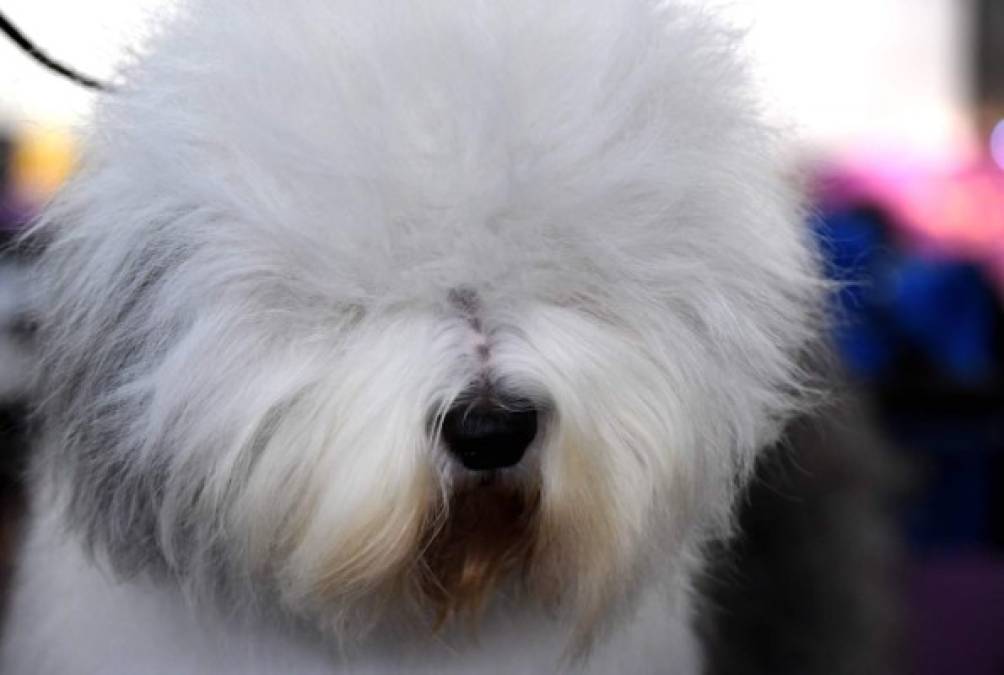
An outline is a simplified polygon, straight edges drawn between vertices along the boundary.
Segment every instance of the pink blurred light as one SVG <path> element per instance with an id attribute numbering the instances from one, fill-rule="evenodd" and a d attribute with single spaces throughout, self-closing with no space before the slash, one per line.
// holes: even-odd
<path id="1" fill-rule="evenodd" d="M 990 140 L 990 148 L 991 156 L 996 164 L 1000 169 L 1004 170 L 1004 118 L 997 123 L 992 132 Z"/>
<path id="2" fill-rule="evenodd" d="M 828 207 L 858 203 L 870 203 L 884 208 L 898 227 L 900 238 L 914 250 L 971 260 L 985 266 L 1004 293 L 1004 174 L 995 161 L 954 166 L 927 165 L 899 160 L 852 162 L 830 168 L 822 174 L 821 204 Z M 1004 123 L 999 127 L 1001 158 L 1004 169 Z"/>

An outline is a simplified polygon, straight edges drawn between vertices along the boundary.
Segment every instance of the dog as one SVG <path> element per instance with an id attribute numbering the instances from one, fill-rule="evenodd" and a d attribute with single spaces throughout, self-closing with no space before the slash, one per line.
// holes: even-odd
<path id="1" fill-rule="evenodd" d="M 95 114 L 79 168 L 32 231 L 38 246 L 38 442 L 31 461 L 31 512 L 0 657 L 3 673 L 58 675 L 94 673 L 699 673 L 704 659 L 695 627 L 695 588 L 708 548 L 733 532 L 735 504 L 759 454 L 814 397 L 804 358 L 818 339 L 824 288 L 797 187 L 785 171 L 781 134 L 764 121 L 733 34 L 685 3 L 648 0 L 422 0 L 204 0 L 185 3 L 123 71 Z"/>

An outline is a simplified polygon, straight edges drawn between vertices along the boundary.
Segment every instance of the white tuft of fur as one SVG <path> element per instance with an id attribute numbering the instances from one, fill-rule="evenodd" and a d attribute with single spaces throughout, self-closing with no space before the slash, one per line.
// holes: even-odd
<path id="1" fill-rule="evenodd" d="M 97 663 L 95 672 L 155 672 L 160 652 L 139 650 L 126 670 L 114 670 L 112 642 L 75 630 L 81 615 L 59 610 L 59 597 L 37 588 L 41 574 L 64 575 L 92 587 L 104 562 L 122 576 L 100 622 L 109 633 L 137 621 L 154 642 L 163 629 L 212 615 L 218 630 L 300 635 L 284 648 L 324 664 L 349 659 L 319 645 L 339 644 L 362 655 L 358 672 L 384 673 L 436 664 L 430 629 L 396 626 L 419 646 L 398 661 L 350 643 L 385 645 L 393 624 L 422 604 L 407 588 L 420 576 L 427 536 L 448 514 L 449 495 L 467 478 L 442 447 L 436 420 L 475 382 L 520 393 L 546 410 L 537 439 L 511 481 L 539 493 L 539 521 L 523 584 L 501 585 L 485 619 L 486 642 L 457 647 L 466 672 L 543 672 L 556 667 L 569 639 L 595 640 L 592 672 L 600 672 L 632 630 L 654 638 L 627 658 L 631 671 L 697 672 L 684 588 L 705 541 L 727 535 L 734 497 L 757 455 L 804 400 L 799 358 L 814 335 L 820 285 L 796 193 L 782 173 L 776 135 L 762 123 L 731 36 L 678 3 L 643 0 L 423 0 L 208 0 L 188 3 L 102 104 L 80 170 L 46 214 L 36 235 L 48 242 L 40 270 L 48 305 L 42 321 L 43 364 L 39 383 L 47 435 L 37 460 L 36 522 L 33 548 L 23 568 L 18 606 L 53 611 L 43 627 L 36 611 L 13 616 L 2 656 L 15 672 L 71 672 L 39 665 L 56 643 Z M 503 635 L 528 642 L 527 653 L 505 671 Z M 506 622 L 527 612 L 536 635 L 524 635 Z M 225 657 L 202 644 L 191 651 L 208 664 Z M 74 564 L 51 560 L 56 546 L 76 550 Z"/>

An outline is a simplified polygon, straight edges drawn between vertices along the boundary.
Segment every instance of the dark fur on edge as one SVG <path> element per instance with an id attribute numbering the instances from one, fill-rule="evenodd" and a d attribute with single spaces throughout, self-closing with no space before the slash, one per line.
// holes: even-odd
<path id="1" fill-rule="evenodd" d="M 901 672 L 898 568 L 900 552 L 894 524 L 894 506 L 905 485 L 905 470 L 875 434 L 867 413 L 849 396 L 810 419 L 796 421 L 782 442 L 764 454 L 740 513 L 740 536 L 714 553 L 714 564 L 704 580 L 702 621 L 709 675 L 893 675 Z"/>

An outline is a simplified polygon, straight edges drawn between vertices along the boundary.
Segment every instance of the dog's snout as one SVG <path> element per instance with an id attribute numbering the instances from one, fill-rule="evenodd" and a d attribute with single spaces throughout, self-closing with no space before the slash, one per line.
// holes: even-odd
<path id="1" fill-rule="evenodd" d="M 538 414 L 536 407 L 528 401 L 510 402 L 481 402 L 457 404 L 448 411 L 443 421 L 442 436 L 449 450 L 465 468 L 474 471 L 488 471 L 506 468 L 518 463 L 537 434 Z"/>

